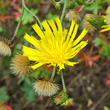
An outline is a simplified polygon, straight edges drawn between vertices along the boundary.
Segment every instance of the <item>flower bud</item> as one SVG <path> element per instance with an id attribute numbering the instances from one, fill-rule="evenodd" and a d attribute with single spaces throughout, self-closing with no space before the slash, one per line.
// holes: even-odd
<path id="1" fill-rule="evenodd" d="M 70 106 L 74 106 L 73 98 L 68 98 L 65 103 L 62 104 L 62 106 L 69 107 Z"/>
<path id="2" fill-rule="evenodd" d="M 67 5 L 67 9 L 73 9 L 77 7 L 78 5 L 74 0 L 72 1 L 70 0 Z"/>
<path id="3" fill-rule="evenodd" d="M 86 13 L 85 18 L 91 25 L 92 25 L 97 28 L 99 28 L 104 25 L 105 25 L 104 19 L 101 15 L 87 14 Z"/>
<path id="4" fill-rule="evenodd" d="M 60 4 L 58 3 L 55 4 L 56 9 L 60 9 Z"/>
<path id="5" fill-rule="evenodd" d="M 68 94 L 67 96 L 66 92 L 63 91 L 59 93 L 55 96 L 54 101 L 57 105 L 60 104 L 61 105 L 67 101 L 68 97 Z"/>

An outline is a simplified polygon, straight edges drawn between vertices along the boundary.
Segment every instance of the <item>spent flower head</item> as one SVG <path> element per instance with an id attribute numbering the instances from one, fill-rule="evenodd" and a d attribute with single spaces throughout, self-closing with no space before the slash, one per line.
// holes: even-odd
<path id="1" fill-rule="evenodd" d="M 59 88 L 58 84 L 55 84 L 54 82 L 44 79 L 37 79 L 35 83 L 34 82 L 34 86 L 33 86 L 36 92 L 38 92 L 39 95 L 46 96 L 50 96 L 56 94 L 58 92 Z"/>
<path id="2" fill-rule="evenodd" d="M 87 32 L 91 32 L 90 33 L 95 31 L 97 29 L 92 25 L 85 19 L 84 19 L 82 23 L 83 27 L 87 29 L 89 31 Z"/>
<path id="3" fill-rule="evenodd" d="M 0 37 L 0 54 L 6 56 L 8 55 L 9 57 L 11 54 L 11 48 L 9 48 L 13 46 L 13 44 L 11 44 L 11 40 L 9 40 L 3 37 Z"/>
<path id="4" fill-rule="evenodd" d="M 66 19 L 67 17 L 69 21 L 75 20 L 76 22 L 80 20 L 81 19 L 79 13 L 80 12 L 70 10 L 66 15 Z"/>
<path id="5" fill-rule="evenodd" d="M 12 73 L 18 75 L 20 77 L 25 77 L 27 74 L 27 72 L 28 74 L 31 69 L 30 66 L 30 62 L 28 58 L 29 57 L 26 57 L 20 54 L 16 55 L 15 56 L 15 57 L 11 59 L 12 63 L 11 62 L 11 67 Z"/>
<path id="6" fill-rule="evenodd" d="M 36 24 L 32 26 L 36 33 L 38 34 L 41 39 L 42 40 L 38 40 L 34 37 L 27 34 L 25 34 L 24 38 L 29 42 L 37 48 L 35 49 L 25 46 L 23 46 L 22 52 L 23 50 L 23 55 L 29 58 L 29 60 L 34 61 L 37 63 L 31 67 L 34 69 L 35 69 L 45 64 L 49 64 L 49 66 L 58 66 L 60 70 L 65 68 L 65 65 L 71 66 L 75 66 L 73 65 L 79 63 L 77 62 L 70 62 L 69 60 L 75 56 L 80 50 L 86 46 L 88 41 L 81 41 L 84 36 L 85 36 L 88 31 L 85 28 L 79 36 L 75 40 L 75 37 L 77 33 L 78 28 L 78 24 L 74 23 L 76 22 L 72 20 L 72 22 L 69 31 L 69 33 L 67 29 L 65 29 L 63 30 L 59 17 L 56 17 L 55 19 L 57 26 L 56 26 L 54 21 L 53 20 L 49 20 L 48 22 L 45 20 L 41 23 L 45 30 L 43 33 L 37 23 Z M 57 28 L 58 26 L 58 30 Z"/>

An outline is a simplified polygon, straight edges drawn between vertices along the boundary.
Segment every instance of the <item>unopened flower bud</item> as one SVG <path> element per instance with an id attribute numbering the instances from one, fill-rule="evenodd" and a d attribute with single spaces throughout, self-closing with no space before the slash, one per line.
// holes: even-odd
<path id="1" fill-rule="evenodd" d="M 70 106 L 74 106 L 73 98 L 68 98 L 65 103 L 62 104 L 62 106 L 69 107 Z"/>
<path id="2" fill-rule="evenodd" d="M 79 5 L 73 0 L 72 1 L 70 0 L 67 5 L 67 9 L 73 9 Z"/>
<path id="3" fill-rule="evenodd" d="M 68 95 L 64 92 L 63 91 L 59 93 L 55 96 L 54 101 L 57 105 L 60 104 L 61 105 L 67 101 L 68 97 Z"/>
<path id="4" fill-rule="evenodd" d="M 87 14 L 86 13 L 85 18 L 91 25 L 92 25 L 97 28 L 99 28 L 104 25 L 105 25 L 104 19 L 101 15 Z"/>
<path id="5" fill-rule="evenodd" d="M 56 4 L 55 5 L 56 9 L 60 9 L 60 4 L 58 3 Z"/>

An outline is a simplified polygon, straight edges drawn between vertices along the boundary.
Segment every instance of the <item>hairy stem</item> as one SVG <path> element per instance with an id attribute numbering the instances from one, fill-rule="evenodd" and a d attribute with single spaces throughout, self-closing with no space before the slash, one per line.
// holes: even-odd
<path id="1" fill-rule="evenodd" d="M 53 70 L 50 80 L 54 80 L 53 79 L 55 75 L 56 65 L 55 67 L 54 65 Z"/>
<path id="2" fill-rule="evenodd" d="M 62 23 L 64 16 L 65 13 L 68 0 L 64 0 L 64 5 L 63 9 L 60 20 L 61 22 Z"/>
<path id="3" fill-rule="evenodd" d="M 63 91 L 66 92 L 66 88 L 63 76 L 63 73 L 61 69 L 60 73 L 61 71 L 61 78 L 63 87 Z"/>
<path id="4" fill-rule="evenodd" d="M 24 0 L 22 0 L 22 3 L 25 10 L 26 10 L 33 15 L 36 19 L 41 29 L 43 29 L 43 28 L 38 17 L 31 11 L 26 7 Z"/>
<path id="5" fill-rule="evenodd" d="M 98 0 L 96 0 L 96 9 L 95 13 L 97 16 L 98 10 Z"/>
<path id="6" fill-rule="evenodd" d="M 21 23 L 24 11 L 24 8 L 22 8 L 22 11 L 20 19 L 17 26 L 12 38 L 13 41 L 16 36 L 18 31 L 18 30 L 20 26 L 20 22 Z"/>

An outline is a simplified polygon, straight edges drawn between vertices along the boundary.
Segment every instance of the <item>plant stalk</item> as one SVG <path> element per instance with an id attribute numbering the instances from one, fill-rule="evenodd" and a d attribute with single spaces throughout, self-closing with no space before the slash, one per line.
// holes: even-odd
<path id="1" fill-rule="evenodd" d="M 66 88 L 63 76 L 63 73 L 61 69 L 60 73 L 61 71 L 61 78 L 63 87 L 63 91 L 66 92 Z"/>
<path id="2" fill-rule="evenodd" d="M 12 38 L 13 41 L 16 36 L 21 23 L 24 11 L 24 7 L 22 5 L 22 11 L 20 19 L 17 26 Z"/>
<path id="3" fill-rule="evenodd" d="M 41 29 L 43 29 L 43 28 L 38 17 L 31 11 L 26 7 L 24 0 L 22 0 L 22 4 L 25 9 L 26 10 L 33 15 L 36 19 Z"/>
<path id="4" fill-rule="evenodd" d="M 54 80 L 53 79 L 55 75 L 56 65 L 55 67 L 54 65 L 53 70 L 50 80 Z"/>
<path id="5" fill-rule="evenodd" d="M 65 13 L 68 0 L 64 0 L 64 5 L 63 9 L 60 20 L 61 22 L 62 23 L 64 16 Z"/>
<path id="6" fill-rule="evenodd" d="M 98 10 L 98 0 L 96 0 L 96 9 L 95 13 L 97 16 Z"/>

